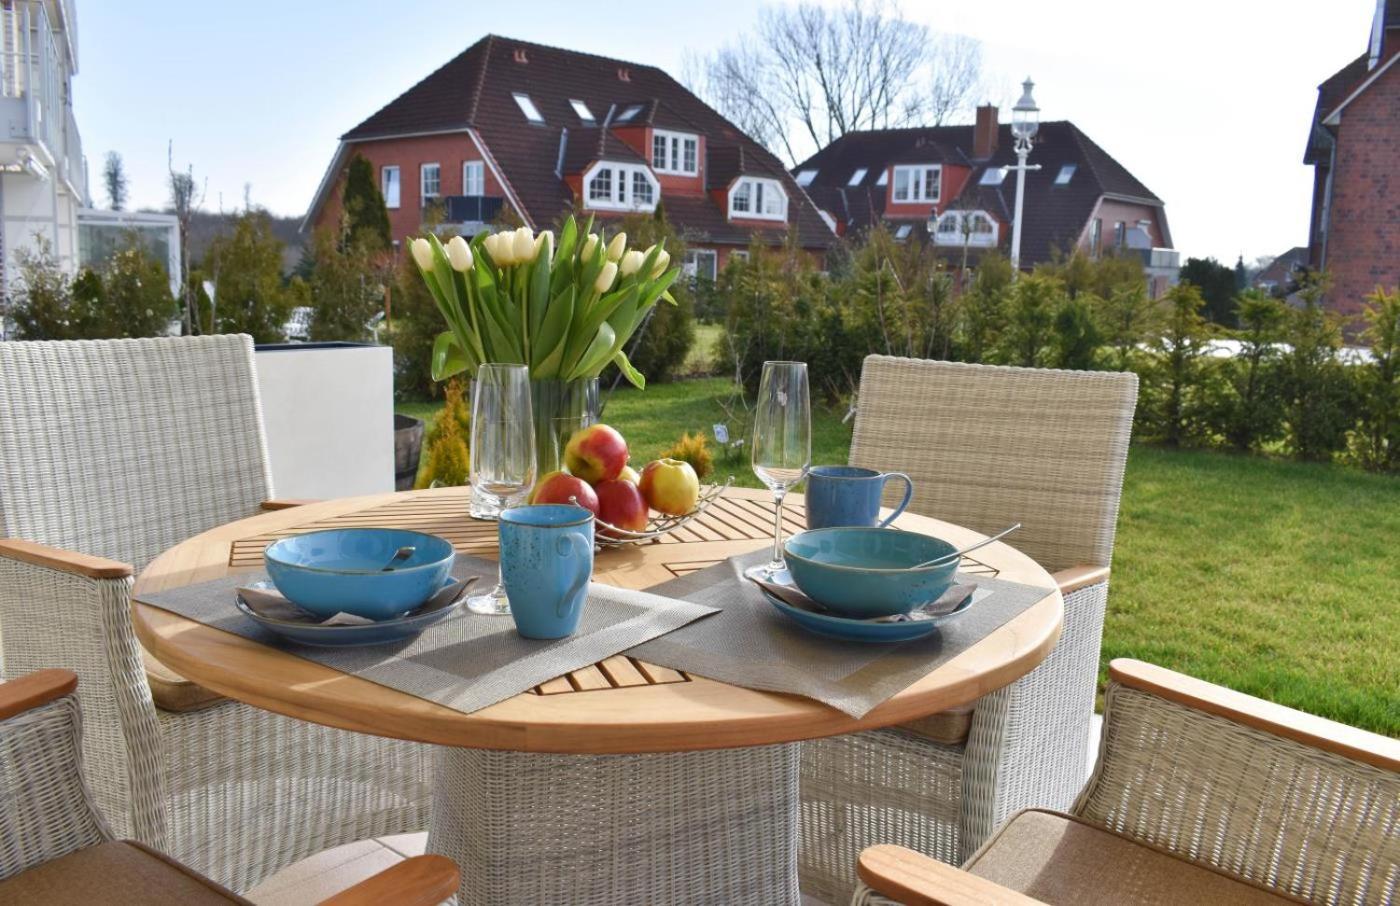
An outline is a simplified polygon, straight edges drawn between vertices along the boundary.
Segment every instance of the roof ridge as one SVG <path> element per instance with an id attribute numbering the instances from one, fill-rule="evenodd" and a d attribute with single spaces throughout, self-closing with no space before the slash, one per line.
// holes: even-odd
<path id="1" fill-rule="evenodd" d="M 1072 139 L 1080 150 L 1080 155 L 1087 168 L 1097 184 L 1099 194 L 1105 194 L 1104 181 L 1094 161 L 1093 156 L 1085 144 L 1087 136 L 1070 122 L 1070 133 Z M 1096 150 L 1101 150 L 1095 143 Z"/>
<path id="2" fill-rule="evenodd" d="M 485 44 L 481 58 L 481 63 L 473 89 L 467 112 L 467 122 L 470 126 L 475 124 L 477 108 L 485 85 L 487 68 L 496 37 L 495 35 L 488 33 L 485 37 L 477 42 Z"/>
<path id="3" fill-rule="evenodd" d="M 501 42 L 514 44 L 567 54 L 578 57 L 586 57 L 612 64 L 617 64 L 665 73 L 661 68 L 652 64 L 640 63 L 562 47 L 519 39 L 492 33 L 486 37 Z"/>

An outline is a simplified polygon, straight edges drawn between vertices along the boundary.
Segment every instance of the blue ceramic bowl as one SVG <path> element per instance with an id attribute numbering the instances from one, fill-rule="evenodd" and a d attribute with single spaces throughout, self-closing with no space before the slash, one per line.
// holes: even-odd
<path id="1" fill-rule="evenodd" d="M 902 614 L 938 599 L 952 584 L 961 559 L 930 568 L 915 570 L 913 566 L 955 552 L 957 547 L 941 539 L 906 531 L 868 527 L 837 527 L 804 531 L 788 539 L 785 545 L 785 558 L 793 581 L 803 592 L 838 615 L 861 619 Z"/>
<path id="2" fill-rule="evenodd" d="M 440 537 L 406 530 L 378 528 L 349 528 L 313 532 L 275 541 L 265 552 L 265 567 L 276 588 L 293 603 L 325 619 L 341 611 L 374 620 L 394 619 L 416 608 L 445 583 L 456 555 L 450 542 Z M 399 548 L 406 546 L 417 548 L 411 557 L 388 572 L 381 571 Z"/>

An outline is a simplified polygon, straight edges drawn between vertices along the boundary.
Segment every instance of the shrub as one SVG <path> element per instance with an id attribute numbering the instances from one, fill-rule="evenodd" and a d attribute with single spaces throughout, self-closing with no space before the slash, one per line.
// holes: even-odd
<path id="1" fill-rule="evenodd" d="M 1208 373 L 1205 367 L 1204 345 L 1208 337 L 1207 325 L 1201 315 L 1204 302 L 1198 289 L 1190 283 L 1180 283 L 1159 302 L 1163 312 L 1161 333 L 1152 341 L 1153 357 L 1145 364 L 1139 409 L 1139 418 L 1147 434 L 1171 446 L 1178 446 L 1199 435 L 1204 406 L 1203 386 Z"/>
<path id="2" fill-rule="evenodd" d="M 1282 434 L 1283 408 L 1280 393 L 1278 362 L 1280 357 L 1278 345 L 1288 314 L 1284 304 L 1259 290 L 1245 290 L 1236 299 L 1237 322 L 1242 326 L 1237 335 L 1242 345 L 1239 355 L 1221 362 L 1218 368 L 1220 380 L 1209 384 L 1208 419 L 1212 430 L 1238 451 L 1247 452 L 1276 439 Z"/>
<path id="3" fill-rule="evenodd" d="M 15 323 L 17 336 L 22 339 L 93 339 L 155 336 L 164 334 L 178 307 L 171 294 L 167 272 L 133 233 L 99 269 L 84 268 L 71 278 L 53 255 L 47 242 L 41 239 L 34 250 L 22 249 L 17 253 L 20 274 L 16 303 L 9 315 Z"/>
<path id="4" fill-rule="evenodd" d="M 383 309 L 385 273 L 388 261 L 366 241 L 340 242 L 330 230 L 321 229 L 312 236 L 309 273 L 306 279 L 312 312 L 309 334 L 313 341 L 365 341 L 372 338 L 371 320 Z"/>
<path id="5" fill-rule="evenodd" d="M 643 327 L 639 327 L 627 349 L 627 355 L 633 366 L 651 382 L 667 382 L 679 373 L 695 341 L 695 304 L 692 286 L 688 280 L 678 278 L 668 290 L 675 301 L 674 305 L 663 301 L 653 306 Z M 627 232 L 627 247 L 641 250 L 661 242 L 675 264 L 682 261 L 685 254 L 685 244 L 665 217 L 664 208 L 659 205 L 653 215 L 638 214 L 624 217 L 617 229 Z M 615 366 L 609 365 L 604 374 L 604 381 L 611 383 L 618 377 Z"/>
<path id="6" fill-rule="evenodd" d="M 1005 306 L 1005 321 L 997 352 L 997 359 L 1004 364 L 1032 367 L 1046 364 L 1049 357 L 1056 314 L 1065 303 L 1065 293 L 1062 285 L 1056 277 L 1032 274 L 1022 276 L 1012 284 Z"/>
<path id="7" fill-rule="evenodd" d="M 1055 315 L 1053 326 L 1053 365 L 1058 368 L 1078 370 L 1089 370 L 1094 368 L 1098 357 L 1098 352 L 1103 343 L 1103 336 L 1096 319 L 1095 298 L 1087 293 L 1064 299 Z"/>
<path id="8" fill-rule="evenodd" d="M 264 210 L 249 210 L 235 218 L 232 231 L 220 234 L 211 241 L 201 267 L 215 282 L 213 333 L 248 333 L 259 343 L 279 342 L 284 339 L 283 329 L 293 307 L 300 301 L 298 291 L 284 282 L 282 276 L 282 244 L 273 233 L 269 216 Z"/>
<path id="9" fill-rule="evenodd" d="M 689 463 L 700 480 L 706 479 L 713 471 L 713 457 L 709 447 L 708 438 L 702 431 L 692 435 L 687 431 L 674 445 L 663 453 L 663 458 L 671 458 Z"/>
<path id="10" fill-rule="evenodd" d="M 1305 280 L 1299 294 L 1303 306 L 1290 311 L 1284 336 L 1289 348 L 1282 357 L 1280 368 L 1280 388 L 1285 406 L 1288 446 L 1293 455 L 1303 460 L 1328 460 L 1345 447 L 1356 418 L 1355 388 L 1347 369 L 1338 358 L 1342 338 L 1339 319 L 1321 306 L 1326 279 L 1314 277 Z"/>
<path id="11" fill-rule="evenodd" d="M 426 455 L 415 484 L 420 489 L 438 486 L 460 486 L 469 483 L 470 471 L 469 439 L 470 435 L 470 408 L 465 400 L 462 384 L 454 378 L 445 385 L 445 404 L 425 436 Z"/>
<path id="12" fill-rule="evenodd" d="M 1361 337 L 1370 347 L 1373 361 L 1358 367 L 1358 389 L 1360 397 L 1360 420 L 1353 439 L 1353 450 L 1358 461 L 1365 467 L 1376 470 L 1400 470 L 1400 286 L 1387 291 L 1378 286 L 1374 293 L 1367 297 L 1363 315 L 1367 325 Z"/>
<path id="13" fill-rule="evenodd" d="M 101 292 L 98 325 L 100 337 L 146 337 L 163 335 L 179 311 L 178 302 L 170 292 L 170 278 L 166 269 L 133 233 L 102 267 L 99 280 L 93 280 L 91 272 L 80 273 L 74 288 L 76 296 L 100 287 Z M 89 287 L 81 286 L 86 280 Z"/>
<path id="14" fill-rule="evenodd" d="M 35 249 L 21 248 L 16 253 L 19 275 L 15 302 L 9 314 L 15 325 L 16 335 L 19 339 L 34 340 L 78 339 L 92 336 L 94 315 L 90 291 L 81 299 L 75 299 L 72 284 L 55 257 L 47 240 L 37 237 Z"/>
<path id="15" fill-rule="evenodd" d="M 987 360 L 998 343 L 1004 326 L 1013 274 L 1008 260 L 995 252 L 983 257 L 967 289 L 959 299 L 957 310 L 957 326 L 961 356 L 966 362 L 978 363 Z"/>
<path id="16" fill-rule="evenodd" d="M 445 329 L 443 318 L 410 254 L 401 254 L 390 277 L 386 325 L 388 339 L 393 348 L 396 397 L 407 400 L 436 399 L 442 392 L 442 386 L 433 380 L 431 374 L 431 353 L 435 337 Z"/>

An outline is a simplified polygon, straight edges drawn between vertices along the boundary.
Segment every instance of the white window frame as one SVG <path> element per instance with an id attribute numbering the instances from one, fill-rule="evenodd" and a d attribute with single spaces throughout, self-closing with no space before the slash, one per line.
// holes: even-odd
<path id="1" fill-rule="evenodd" d="M 441 198 L 441 168 L 439 163 L 434 162 L 420 164 L 420 200 L 424 202 Z M 429 183 L 428 176 L 430 167 L 434 173 L 433 180 L 435 187 L 433 191 L 428 190 Z"/>
<path id="2" fill-rule="evenodd" d="M 545 120 L 542 114 L 529 95 L 523 92 L 513 92 L 512 96 L 522 113 L 528 121 L 534 124 L 544 124 Z"/>
<path id="3" fill-rule="evenodd" d="M 654 174 L 645 165 L 604 160 L 596 162 L 583 175 L 583 204 L 589 209 L 627 211 L 654 211 L 661 194 L 661 187 Z M 635 180 L 639 174 L 650 188 L 653 196 L 650 202 L 638 201 L 635 196 Z M 602 174 L 602 170 L 607 170 L 609 183 L 606 196 L 594 197 L 593 180 Z"/>
<path id="4" fill-rule="evenodd" d="M 381 193 L 384 197 L 386 208 L 397 209 L 401 206 L 401 171 L 399 165 L 387 165 L 381 167 Z M 390 175 L 392 175 L 392 195 L 390 191 Z"/>
<path id="5" fill-rule="evenodd" d="M 702 279 L 713 282 L 717 279 L 718 270 L 717 261 L 717 251 L 710 249 L 688 249 L 685 253 L 682 269 L 684 274 L 693 280 Z M 701 260 L 708 262 L 702 269 Z"/>
<path id="6" fill-rule="evenodd" d="M 741 176 L 734 181 L 728 192 L 727 206 L 729 220 L 744 219 L 786 221 L 789 201 L 786 191 L 778 180 L 764 177 Z M 746 186 L 750 210 L 735 210 L 735 199 Z M 761 201 L 766 208 L 768 200 L 773 197 L 779 198 L 778 211 L 764 211 L 758 209 Z"/>
<path id="7" fill-rule="evenodd" d="M 570 105 L 583 123 L 591 125 L 595 123 L 596 119 L 591 110 L 584 101 L 577 99 L 570 99 Z"/>
<path id="8" fill-rule="evenodd" d="M 895 165 L 891 198 L 894 203 L 907 204 L 936 204 L 941 200 L 942 177 L 942 164 L 937 164 Z M 927 193 L 927 175 L 930 171 L 937 173 L 935 193 L 930 198 Z M 903 174 L 907 174 L 906 188 L 913 190 L 904 197 L 900 197 L 900 181 Z"/>
<path id="9" fill-rule="evenodd" d="M 485 168 L 484 161 L 478 160 L 467 160 L 462 163 L 462 195 L 470 197 L 480 197 L 485 195 Z M 473 191 L 473 182 L 476 183 L 476 191 Z M 470 174 L 474 172 L 474 179 Z"/>
<path id="10" fill-rule="evenodd" d="M 651 162 L 654 172 L 678 175 L 693 176 L 698 174 L 699 144 L 699 136 L 694 134 L 662 129 L 652 129 Z M 690 145 L 690 168 L 685 168 L 687 145 Z M 657 149 L 657 141 L 660 140 L 662 153 L 658 160 Z"/>
<path id="11" fill-rule="evenodd" d="M 998 236 L 997 222 L 986 211 L 980 210 L 961 211 L 948 210 L 938 218 L 932 232 L 933 240 L 936 245 L 944 246 L 990 248 L 997 244 Z M 975 219 L 985 222 L 990 229 L 984 232 L 965 232 L 967 223 Z"/>
<path id="12" fill-rule="evenodd" d="M 853 187 L 859 185 L 866 176 L 868 172 L 868 168 L 864 167 L 858 167 L 852 174 L 847 183 L 847 187 Z"/>

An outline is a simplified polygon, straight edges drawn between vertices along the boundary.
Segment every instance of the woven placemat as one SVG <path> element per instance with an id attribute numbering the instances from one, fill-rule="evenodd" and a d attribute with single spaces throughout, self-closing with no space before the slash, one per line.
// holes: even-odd
<path id="1" fill-rule="evenodd" d="M 645 661 L 743 687 L 806 696 L 858 718 L 984 638 L 1045 597 L 1048 590 L 981 575 L 959 575 L 957 582 L 978 586 L 971 606 L 947 619 L 928 637 L 897 644 L 876 644 L 831 640 L 809 633 L 776 611 L 753 584 L 742 577 L 743 569 L 769 560 L 768 550 L 737 557 L 653 588 L 652 593 L 717 608 L 720 613 L 634 647 L 626 653 Z"/>
<path id="2" fill-rule="evenodd" d="M 591 584 L 578 631 L 572 637 L 556 640 L 531 640 L 520 637 L 510 616 L 480 616 L 464 610 L 429 627 L 415 639 L 383 645 L 349 648 L 325 648 L 297 645 L 267 631 L 234 608 L 235 588 L 266 578 L 265 574 L 244 572 L 212 581 L 140 596 L 140 601 L 359 677 L 469 713 L 511 697 L 557 677 L 604 660 L 638 644 L 715 612 L 709 605 L 666 598 L 655 594 Z M 496 578 L 496 562 L 458 555 L 452 572 L 458 579 L 480 576 L 479 588 L 489 588 Z"/>

